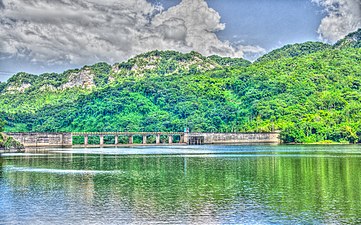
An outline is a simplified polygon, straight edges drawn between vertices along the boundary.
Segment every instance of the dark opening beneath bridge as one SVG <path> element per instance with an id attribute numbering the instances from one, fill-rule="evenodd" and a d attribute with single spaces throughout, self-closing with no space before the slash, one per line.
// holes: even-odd
<path id="1" fill-rule="evenodd" d="M 203 145 L 204 143 L 204 137 L 202 136 L 191 136 L 190 138 L 189 136 L 188 144 L 191 145 Z"/>

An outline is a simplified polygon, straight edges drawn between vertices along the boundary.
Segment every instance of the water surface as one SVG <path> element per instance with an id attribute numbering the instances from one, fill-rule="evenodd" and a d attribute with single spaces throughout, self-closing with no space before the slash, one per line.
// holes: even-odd
<path id="1" fill-rule="evenodd" d="M 0 160 L 0 224 L 97 224 L 162 223 L 183 224 L 187 223 L 204 224 L 220 223 L 267 224 L 332 224 L 361 223 L 361 146 L 354 145 L 316 146 L 300 146 L 244 145 L 242 146 L 190 146 L 84 149 L 56 149 L 23 154 L 5 154 Z"/>

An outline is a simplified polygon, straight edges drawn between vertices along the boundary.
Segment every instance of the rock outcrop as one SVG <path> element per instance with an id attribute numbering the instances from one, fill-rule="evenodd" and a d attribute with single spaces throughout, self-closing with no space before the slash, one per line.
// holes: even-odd
<path id="1" fill-rule="evenodd" d="M 26 89 L 27 89 L 32 86 L 31 85 L 30 83 L 22 83 L 20 86 L 16 85 L 13 86 L 13 85 L 8 86 L 6 89 L 7 92 L 13 94 L 18 93 L 16 92 L 24 93 Z"/>
<path id="2" fill-rule="evenodd" d="M 80 87 L 84 89 L 90 89 L 96 86 L 95 85 L 94 79 L 95 75 L 89 68 L 84 68 L 84 69 L 78 72 L 69 73 L 71 74 L 68 77 L 68 81 L 60 86 L 59 89 L 61 90 L 68 89 L 76 87 Z"/>

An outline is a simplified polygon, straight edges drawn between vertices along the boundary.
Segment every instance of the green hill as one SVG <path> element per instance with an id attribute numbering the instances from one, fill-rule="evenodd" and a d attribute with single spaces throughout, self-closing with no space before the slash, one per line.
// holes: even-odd
<path id="1" fill-rule="evenodd" d="M 361 49 L 356 47 L 352 48 L 333 48 L 326 44 L 309 42 L 285 47 L 270 53 L 252 64 L 246 60 L 225 58 L 217 56 L 205 57 L 195 52 L 184 54 L 172 51 L 154 51 L 137 56 L 127 61 L 111 65 L 101 63 L 58 74 L 53 73 L 36 76 L 24 73 L 20 73 L 0 85 L 0 117 L 7 121 L 6 131 L 181 131 L 187 126 L 193 131 L 221 132 L 282 130 L 282 139 L 286 142 L 316 142 L 326 140 L 356 142 L 361 141 Z"/>
<path id="2" fill-rule="evenodd" d="M 361 48 L 361 29 L 356 30 L 358 31 L 349 34 L 344 38 L 339 41 L 335 44 L 335 48 Z"/>
<path id="3" fill-rule="evenodd" d="M 262 62 L 275 60 L 285 58 L 289 58 L 302 56 L 310 54 L 332 48 L 332 46 L 331 45 L 319 42 L 304 42 L 306 43 L 297 44 L 293 44 L 285 45 L 284 47 L 274 50 L 267 54 L 257 59 L 257 62 Z"/>

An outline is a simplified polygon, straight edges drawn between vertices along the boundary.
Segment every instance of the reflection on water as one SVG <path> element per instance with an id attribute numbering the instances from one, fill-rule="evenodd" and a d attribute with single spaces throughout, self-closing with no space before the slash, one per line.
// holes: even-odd
<path id="1" fill-rule="evenodd" d="M 361 223 L 361 146 L 261 146 L 208 146 L 150 147 L 119 149 L 77 149 L 65 152 L 57 150 L 44 154 L 29 154 L 21 156 L 7 156 L 0 160 L 0 224 L 10 224 L 15 221 L 21 224 L 63 224 L 76 223 L 80 224 L 159 223 L 183 224 L 188 223 L 204 224 L 215 223 L 311 223 Z"/>
<path id="2" fill-rule="evenodd" d="M 49 173 L 68 174 L 109 174 L 122 172 L 116 170 L 112 171 L 92 170 L 78 170 L 58 169 L 46 169 L 40 168 L 22 167 L 18 167 L 9 166 L 4 168 L 4 170 L 8 172 L 10 171 L 15 172 L 13 171 L 24 172 L 30 172 L 45 173 Z"/>

